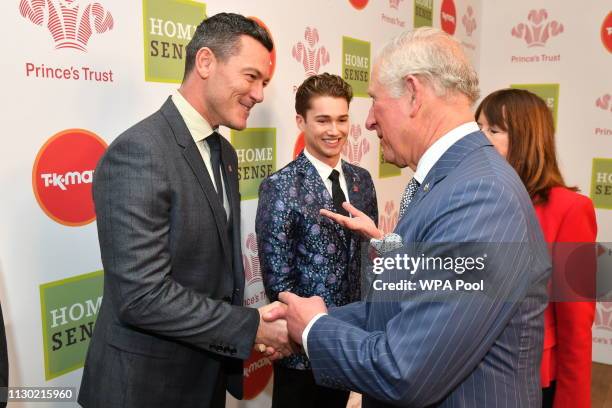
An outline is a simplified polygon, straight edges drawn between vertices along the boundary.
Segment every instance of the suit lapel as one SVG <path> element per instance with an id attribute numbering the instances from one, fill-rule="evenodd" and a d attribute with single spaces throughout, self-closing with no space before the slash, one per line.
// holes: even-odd
<path id="1" fill-rule="evenodd" d="M 239 219 L 236 217 L 239 213 L 240 209 L 240 203 L 238 187 L 237 171 L 236 164 L 233 159 L 234 155 L 232 151 L 233 149 L 232 145 L 224 138 L 221 139 L 221 158 L 224 171 L 224 181 L 226 185 L 226 189 L 231 212 L 234 219 Z"/>
<path id="2" fill-rule="evenodd" d="M 210 205 L 212 209 L 213 215 L 225 254 L 229 257 L 231 255 L 230 246 L 225 232 L 227 221 L 224 209 L 219 201 L 218 197 L 200 153 L 182 117 L 169 97 L 160 110 L 168 122 L 174 134 L 177 144 L 183 148 L 183 156 L 192 170 L 197 179 L 202 191 Z"/>
<path id="3" fill-rule="evenodd" d="M 320 208 L 324 208 L 330 211 L 335 211 L 332 198 L 320 175 L 314 166 L 302 152 L 296 160 L 299 172 L 301 173 L 304 181 L 303 186 L 315 199 L 315 204 Z M 336 231 L 340 236 L 345 237 L 345 231 L 341 226 L 325 217 L 319 217 L 321 223 L 325 224 L 329 223 Z M 346 246 L 346 240 L 343 238 L 344 243 Z"/>
<path id="4" fill-rule="evenodd" d="M 361 181 L 358 175 L 350 165 L 346 162 L 342 160 L 342 167 L 347 186 L 349 203 L 361 211 L 364 211 L 364 194 L 361 190 Z M 358 249 L 359 240 L 357 235 L 346 231 L 343 232 L 350 234 L 349 249 L 349 262 L 352 262 L 352 260 L 359 248 Z"/>
<path id="5" fill-rule="evenodd" d="M 491 145 L 482 132 L 478 131 L 470 134 L 462 138 L 450 147 L 439 159 L 428 174 L 410 203 L 408 208 L 415 206 L 439 183 L 470 153 L 483 146 Z"/>

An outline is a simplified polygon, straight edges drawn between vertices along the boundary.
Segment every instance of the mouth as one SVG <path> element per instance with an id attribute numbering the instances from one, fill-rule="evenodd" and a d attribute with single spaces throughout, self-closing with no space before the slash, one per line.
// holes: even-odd
<path id="1" fill-rule="evenodd" d="M 245 112 L 248 116 L 250 112 L 250 111 L 253 106 L 252 104 L 250 105 L 241 102 L 239 103 L 241 107 Z"/>
<path id="2" fill-rule="evenodd" d="M 325 145 L 329 147 L 336 147 L 340 144 L 343 139 L 341 138 L 324 138 L 322 140 Z"/>

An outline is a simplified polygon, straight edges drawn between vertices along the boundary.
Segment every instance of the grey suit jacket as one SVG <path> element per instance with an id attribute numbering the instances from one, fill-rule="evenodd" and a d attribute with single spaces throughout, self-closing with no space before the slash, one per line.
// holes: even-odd
<path id="1" fill-rule="evenodd" d="M 541 407 L 540 364 L 543 342 L 543 313 L 547 304 L 546 285 L 550 271 L 550 260 L 530 198 L 517 174 L 495 150 L 481 132 L 475 132 L 461 139 L 445 152 L 426 177 L 395 229 L 405 244 L 415 243 L 416 248 L 429 248 L 429 251 L 405 251 L 417 257 L 424 253 L 430 257 L 453 254 L 471 248 L 486 248 L 487 260 L 483 275 L 486 292 L 410 292 L 395 296 L 387 292 L 381 298 L 333 309 L 314 323 L 309 333 L 307 347 L 316 382 L 324 385 L 357 390 L 364 394 L 363 407 L 491 407 L 536 408 Z M 437 270 L 410 274 L 391 269 L 380 276 L 398 283 L 398 278 L 417 279 L 430 278 L 453 283 L 460 279 L 469 280 L 473 272 L 458 275 L 454 270 Z"/>
<path id="2" fill-rule="evenodd" d="M 222 156 L 226 177 L 226 186 L 233 222 L 229 230 L 225 214 L 196 145 L 177 109 L 169 98 L 160 110 L 123 133 L 109 147 L 95 171 L 93 192 L 96 209 L 99 240 L 105 274 L 104 295 L 86 360 L 78 403 L 86 407 L 182 407 L 207 406 L 221 370 L 227 374 L 228 390 L 238 398 L 242 398 L 242 362 L 251 352 L 259 320 L 257 310 L 242 307 L 244 280 L 240 246 L 240 203 L 237 174 L 237 157 L 231 145 L 222 137 Z"/>

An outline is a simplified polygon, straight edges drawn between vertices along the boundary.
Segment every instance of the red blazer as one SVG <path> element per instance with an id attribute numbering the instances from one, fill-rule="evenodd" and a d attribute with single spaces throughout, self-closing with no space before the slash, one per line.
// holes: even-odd
<path id="1" fill-rule="evenodd" d="M 545 325 L 544 346 L 541 369 L 541 386 L 548 387 L 551 381 L 556 380 L 554 407 L 590 408 L 591 365 L 592 359 L 592 334 L 591 329 L 594 319 L 595 303 L 591 301 L 583 302 L 550 302 L 545 312 Z M 535 210 L 547 242 L 596 242 L 597 228 L 593 204 L 589 198 L 562 187 L 556 187 L 551 190 L 548 203 L 541 205 L 536 205 Z M 593 254 L 593 268 L 587 267 L 579 269 L 593 276 L 584 276 L 584 282 L 594 281 L 595 264 L 596 260 Z M 561 255 L 556 253 L 553 246 L 553 265 L 560 262 Z"/>

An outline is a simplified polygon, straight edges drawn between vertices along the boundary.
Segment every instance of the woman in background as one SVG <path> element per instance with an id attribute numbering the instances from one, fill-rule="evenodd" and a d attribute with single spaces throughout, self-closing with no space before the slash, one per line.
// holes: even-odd
<path id="1" fill-rule="evenodd" d="M 595 242 L 597 231 L 594 209 L 590 199 L 577 193 L 577 189 L 566 185 L 558 167 L 555 149 L 553 118 L 544 101 L 531 92 L 517 89 L 503 89 L 488 95 L 481 103 L 476 112 L 476 119 L 481 129 L 499 152 L 518 173 L 531 197 L 547 243 L 566 242 Z M 550 302 L 545 312 L 544 346 L 541 369 L 541 384 L 543 388 L 543 407 L 590 408 L 592 341 L 591 327 L 593 323 L 595 303 L 591 301 L 575 302 Z M 587 275 L 579 277 L 586 282 L 594 282 L 594 266 L 591 273 L 586 267 Z M 561 262 L 553 247 L 553 271 L 556 262 Z"/>

